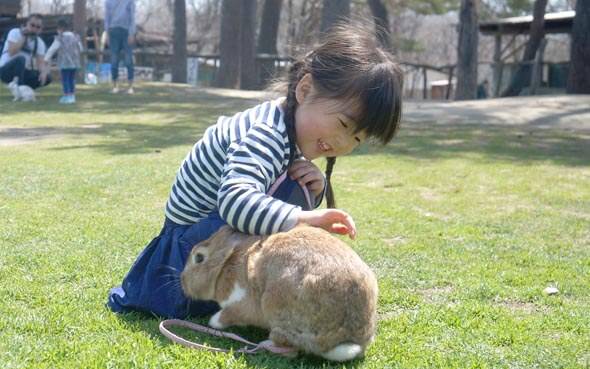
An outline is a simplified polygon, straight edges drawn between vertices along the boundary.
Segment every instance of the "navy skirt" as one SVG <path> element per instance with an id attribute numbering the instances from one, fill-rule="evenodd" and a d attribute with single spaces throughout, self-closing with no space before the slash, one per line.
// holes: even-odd
<path id="1" fill-rule="evenodd" d="M 193 225 L 179 225 L 167 219 L 159 235 L 151 241 L 138 257 L 125 277 L 121 286 L 112 288 L 109 293 L 107 305 L 112 311 L 119 313 L 138 311 L 155 314 L 159 316 L 170 318 L 185 318 L 189 316 L 198 316 L 213 313 L 219 309 L 218 305 L 211 301 L 194 301 L 184 296 L 180 284 L 180 275 L 193 246 L 208 238 L 226 223 L 217 213 L 213 213 Z M 309 195 L 296 182 L 286 177 L 281 184 L 277 187 L 272 196 L 291 204 L 300 206 L 305 210 L 310 210 Z"/>

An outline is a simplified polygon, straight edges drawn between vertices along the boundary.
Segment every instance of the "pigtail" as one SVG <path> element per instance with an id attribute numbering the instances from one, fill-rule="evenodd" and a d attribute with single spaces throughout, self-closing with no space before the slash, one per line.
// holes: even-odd
<path id="1" fill-rule="evenodd" d="M 296 151 L 296 142 L 295 119 L 295 113 L 297 106 L 297 100 L 295 95 L 297 84 L 304 74 L 306 64 L 305 59 L 294 62 L 288 70 L 287 83 L 287 95 L 284 103 L 285 117 L 284 117 L 287 128 L 287 133 L 289 138 L 290 150 L 290 154 L 288 166 L 290 166 L 295 159 Z"/>
<path id="2" fill-rule="evenodd" d="M 327 208 L 336 208 L 335 197 L 334 199 L 334 194 L 331 182 L 331 177 L 335 163 L 337 157 L 328 157 L 326 167 L 325 173 L 326 181 L 326 189 L 325 194 L 326 192 Z"/>

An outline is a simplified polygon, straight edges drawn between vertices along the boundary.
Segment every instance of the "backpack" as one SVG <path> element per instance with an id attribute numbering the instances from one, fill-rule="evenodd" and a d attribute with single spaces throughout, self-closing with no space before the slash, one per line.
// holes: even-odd
<path id="1" fill-rule="evenodd" d="M 5 41 L 5 35 L 2 35 L 2 37 L 0 37 L 0 56 L 3 52 Z"/>

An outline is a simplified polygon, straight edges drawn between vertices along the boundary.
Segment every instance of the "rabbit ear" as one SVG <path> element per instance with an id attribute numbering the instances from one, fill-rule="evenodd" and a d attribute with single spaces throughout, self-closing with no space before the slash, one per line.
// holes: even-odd
<path id="1" fill-rule="evenodd" d="M 242 248 L 246 248 L 255 242 L 260 240 L 260 236 L 249 235 L 233 230 L 230 226 L 225 226 L 218 231 L 210 240 L 207 247 L 211 249 L 209 259 L 204 263 L 208 264 L 209 268 L 207 279 L 211 281 L 215 281 L 215 287 L 219 281 L 220 275 L 223 268 L 237 249 Z"/>
<path id="2" fill-rule="evenodd" d="M 238 238 L 239 234 L 233 231 L 231 227 L 227 226 L 222 228 L 210 239 L 210 243 L 207 247 L 211 249 L 209 259 L 207 262 L 210 266 L 208 279 L 212 281 L 217 281 L 223 267 L 227 261 L 232 255 L 239 244 Z"/>

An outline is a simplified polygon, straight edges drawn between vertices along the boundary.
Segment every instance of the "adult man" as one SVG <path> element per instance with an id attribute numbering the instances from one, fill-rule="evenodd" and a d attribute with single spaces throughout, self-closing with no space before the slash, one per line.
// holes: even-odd
<path id="1" fill-rule="evenodd" d="M 111 54 L 111 72 L 113 87 L 112 92 L 115 93 L 119 92 L 118 82 L 119 60 L 119 53 L 124 52 L 124 59 L 127 69 L 128 88 L 127 93 L 133 94 L 134 67 L 133 63 L 132 46 L 133 45 L 136 31 L 135 14 L 135 0 L 105 0 L 105 11 L 104 26 L 107 31 L 109 47 Z"/>
<path id="2" fill-rule="evenodd" d="M 43 40 L 38 36 L 41 32 L 43 24 L 43 17 L 39 14 L 31 14 L 24 26 L 12 29 L 7 35 L 0 59 L 0 79 L 5 83 L 9 83 L 17 76 L 19 85 L 27 85 L 34 89 L 48 84 L 52 81 L 48 73 L 49 70 L 44 60 L 44 56 L 46 51 L 46 46 Z"/>

